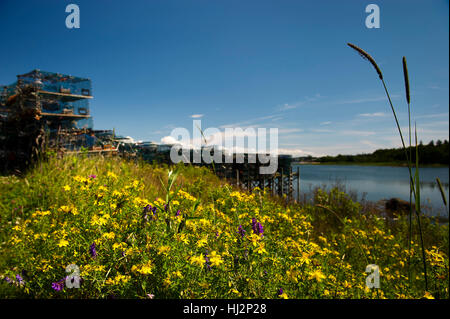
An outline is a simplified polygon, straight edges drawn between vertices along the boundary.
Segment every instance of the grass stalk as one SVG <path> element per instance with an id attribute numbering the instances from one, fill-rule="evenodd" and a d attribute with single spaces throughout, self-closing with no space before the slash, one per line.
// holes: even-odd
<path id="1" fill-rule="evenodd" d="M 449 213 L 447 200 L 443 187 L 439 178 L 437 176 L 436 180 L 439 190 L 441 194 L 442 199 L 446 209 L 447 215 L 447 217 L 449 217 Z M 449 257 L 450 255 L 450 246 L 447 253 L 448 255 Z M 449 238 L 449 243 L 450 241 L 450 233 L 448 234 Z M 450 285 L 450 278 L 449 280 L 449 287 Z"/>
<path id="2" fill-rule="evenodd" d="M 449 213 L 448 210 L 448 206 L 447 201 L 443 187 L 439 178 L 437 176 L 436 180 L 441 196 L 444 204 L 446 208 L 447 214 Z"/>
<path id="3" fill-rule="evenodd" d="M 412 159 L 412 144 L 411 121 L 410 95 L 409 77 L 406 59 L 404 56 L 402 59 L 405 88 L 405 92 L 408 109 L 408 116 L 409 148 L 409 158 Z M 410 251 L 411 252 L 412 228 L 412 220 L 413 208 L 412 206 L 413 188 L 410 184 L 409 201 L 409 220 L 408 243 L 408 251 L 409 251 L 407 260 L 408 264 L 408 279 L 411 288 L 411 268 L 410 270 L 411 263 L 410 261 L 411 257 Z"/>
<path id="4" fill-rule="evenodd" d="M 206 146 L 207 144 L 207 140 L 205 135 L 204 134 L 203 130 L 197 125 L 197 127 L 199 130 L 203 138 L 203 140 L 205 144 Z M 213 158 L 211 165 L 212 163 L 212 166 L 214 174 L 216 174 L 215 166 L 214 161 L 214 160 Z M 203 152 L 202 146 L 200 149 L 200 152 Z M 214 151 L 215 153 L 215 150 Z"/>
<path id="5" fill-rule="evenodd" d="M 354 232 L 350 232 L 351 235 L 355 241 L 363 255 L 368 265 L 370 264 L 368 257 L 362 246 L 357 238 L 353 233 Z M 330 208 L 324 205 L 318 204 L 317 204 L 314 206 L 325 209 L 326 211 L 331 212 L 345 227 L 346 225 L 346 224 L 339 216 L 339 215 Z"/>
<path id="6" fill-rule="evenodd" d="M 409 155 L 408 153 L 396 112 L 382 74 L 381 70 L 371 55 L 362 49 L 350 43 L 347 43 L 349 47 L 357 51 L 362 57 L 370 62 L 375 69 L 382 83 L 390 105 L 401 140 L 407 163 L 408 163 L 408 167 L 410 179 L 410 191 L 414 196 L 416 209 L 415 209 L 419 230 L 422 249 L 422 259 L 424 268 L 425 282 L 425 289 L 428 290 L 428 285 L 426 263 L 424 246 L 420 220 L 420 192 L 418 172 L 419 172 L 418 159 L 417 132 L 416 133 L 416 175 L 417 179 L 413 178 L 412 169 L 412 158 L 411 149 Z M 408 105 L 408 113 L 410 118 L 410 112 L 409 105 L 410 101 L 409 82 L 406 63 L 406 57 L 403 60 L 406 94 Z"/>
<path id="7" fill-rule="evenodd" d="M 419 167 L 419 158 L 418 149 L 417 134 L 416 123 L 415 126 L 415 135 L 416 157 L 416 167 L 415 171 L 416 191 L 415 201 L 416 215 L 418 224 L 422 255 L 422 259 L 424 270 L 425 285 L 425 289 L 428 290 L 427 268 L 426 263 L 426 259 L 424 245 L 422 229 L 420 215 L 421 208 L 420 201 L 420 190 Z"/>

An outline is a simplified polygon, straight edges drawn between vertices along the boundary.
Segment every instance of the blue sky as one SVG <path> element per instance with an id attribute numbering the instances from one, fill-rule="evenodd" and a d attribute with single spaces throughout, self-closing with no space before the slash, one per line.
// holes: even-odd
<path id="1" fill-rule="evenodd" d="M 426 143 L 432 139 L 448 139 L 449 119 L 449 1 L 350 1 L 181 0 L 141 1 L 32 1 L 0 0 L 0 85 L 14 82 L 17 74 L 26 73 L 34 68 L 92 78 L 94 98 L 91 103 L 95 129 L 115 129 L 118 134 L 159 142 L 176 127 L 184 127 L 192 131 L 193 114 L 202 120 L 202 128 L 212 127 L 223 128 L 229 126 L 279 128 L 279 151 L 298 155 L 353 154 L 401 145 L 396 127 L 380 81 L 371 66 L 345 44 L 351 42 L 363 48 L 373 56 L 381 68 L 397 109 L 402 127 L 408 128 L 401 59 L 406 55 L 410 75 L 413 117 L 417 122 L 419 139 Z M 375 2 L 380 8 L 381 27 L 376 29 L 365 28 L 365 6 Z M 81 13 L 81 29 L 67 29 L 65 8 L 70 2 L 79 5 Z"/>

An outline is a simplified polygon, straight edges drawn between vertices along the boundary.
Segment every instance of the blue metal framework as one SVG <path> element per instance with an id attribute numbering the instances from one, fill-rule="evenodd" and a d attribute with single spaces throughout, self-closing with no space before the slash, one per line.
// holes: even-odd
<path id="1" fill-rule="evenodd" d="M 42 71 L 37 69 L 28 73 L 17 75 L 17 81 L 9 86 L 0 87 L 0 113 L 6 118 L 7 113 L 14 112 L 14 108 L 10 106 L 21 90 L 28 88 L 33 89 L 35 100 L 26 104 L 26 107 L 30 107 L 35 109 L 39 112 L 41 116 L 47 119 L 48 129 L 52 130 L 56 129 L 56 126 L 66 129 L 93 129 L 93 121 L 90 115 L 89 99 L 92 99 L 92 85 L 90 79 L 57 73 Z"/>

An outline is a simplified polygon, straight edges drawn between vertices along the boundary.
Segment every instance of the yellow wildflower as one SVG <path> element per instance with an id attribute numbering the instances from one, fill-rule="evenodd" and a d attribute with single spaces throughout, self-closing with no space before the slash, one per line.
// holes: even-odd
<path id="1" fill-rule="evenodd" d="M 229 291 L 237 295 L 237 297 L 241 297 L 243 295 L 236 289 L 234 288 Z"/>
<path id="2" fill-rule="evenodd" d="M 424 297 L 422 298 L 429 299 L 436 299 L 427 291 L 426 290 Z"/>
<path id="3" fill-rule="evenodd" d="M 205 260 L 203 256 L 201 255 L 197 255 L 199 256 L 195 256 L 191 257 L 190 262 L 192 264 L 196 264 L 200 266 L 203 266 L 205 262 Z"/>
<path id="4" fill-rule="evenodd" d="M 107 239 L 113 239 L 115 238 L 115 234 L 116 233 L 112 232 L 107 233 L 109 232 L 105 233 L 101 236 Z"/>
<path id="5" fill-rule="evenodd" d="M 279 298 L 284 299 L 288 299 L 288 295 L 287 294 L 283 292 L 283 293 L 279 295 Z"/>
<path id="6" fill-rule="evenodd" d="M 210 255 L 209 256 L 211 264 L 211 266 L 219 266 L 223 261 L 220 256 L 220 255 L 217 254 L 216 251 L 212 251 Z"/>
<path id="7" fill-rule="evenodd" d="M 127 282 L 131 279 L 131 276 L 127 276 L 119 274 L 118 273 L 114 279 L 110 278 L 108 278 L 105 282 L 106 284 L 111 285 L 117 285 L 121 283 L 125 284 Z"/>
<path id="8" fill-rule="evenodd" d="M 206 245 L 207 243 L 207 238 L 205 238 L 207 237 L 203 238 L 197 241 L 197 247 L 201 248 L 202 247 Z"/>
<path id="9" fill-rule="evenodd" d="M 162 254 L 167 256 L 171 249 L 170 246 L 162 246 L 158 248 L 158 254 Z"/>
<path id="10" fill-rule="evenodd" d="M 286 274 L 289 280 L 296 283 L 298 282 L 297 276 L 298 278 L 299 273 L 298 271 L 293 269 L 292 267 L 290 270 L 286 271 Z"/>
<path id="11" fill-rule="evenodd" d="M 63 247 L 68 246 L 69 242 L 67 240 L 63 239 L 61 239 L 57 245 L 60 247 Z"/>
<path id="12" fill-rule="evenodd" d="M 137 272 L 144 275 L 152 274 L 152 265 L 151 261 L 149 261 L 145 264 L 139 265 L 133 265 L 131 269 L 132 272 Z"/>
<path id="13" fill-rule="evenodd" d="M 117 179 L 117 175 L 114 173 L 110 171 L 108 172 L 107 173 L 107 177 L 111 177 L 113 179 Z"/>
<path id="14" fill-rule="evenodd" d="M 321 282 L 322 280 L 323 279 L 327 277 L 318 269 L 314 271 L 309 274 L 309 279 L 315 279 L 317 282 Z"/>
<path id="15" fill-rule="evenodd" d="M 260 242 L 258 248 L 255 250 L 260 254 L 267 253 L 267 252 L 264 247 L 264 243 L 262 242 Z"/>

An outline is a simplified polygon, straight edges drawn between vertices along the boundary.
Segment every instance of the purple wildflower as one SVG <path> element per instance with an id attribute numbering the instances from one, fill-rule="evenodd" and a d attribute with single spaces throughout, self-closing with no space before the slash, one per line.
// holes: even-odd
<path id="1" fill-rule="evenodd" d="M 93 174 L 88 176 L 90 177 L 89 178 L 95 179 L 97 176 Z"/>
<path id="2" fill-rule="evenodd" d="M 154 219 L 156 215 L 156 207 L 152 207 L 151 205 L 148 205 L 144 207 L 143 212 L 143 219 L 146 221 L 150 220 L 149 219 L 148 213 L 152 212 L 151 220 L 152 219 Z"/>
<path id="3" fill-rule="evenodd" d="M 255 234 L 259 235 L 263 235 L 264 230 L 262 224 L 259 222 L 254 218 L 252 218 L 252 229 Z"/>
<path id="4" fill-rule="evenodd" d="M 64 288 L 64 286 L 65 278 L 61 279 L 60 281 L 52 283 L 52 289 L 54 289 L 54 290 L 59 292 L 60 291 Z"/>
<path id="5" fill-rule="evenodd" d="M 258 235 L 259 233 L 262 237 L 264 230 L 262 224 L 258 222 L 257 224 L 258 230 Z"/>
<path id="6" fill-rule="evenodd" d="M 4 280 L 10 284 L 14 283 L 13 282 L 9 277 L 5 277 Z"/>
<path id="7" fill-rule="evenodd" d="M 177 210 L 176 214 L 177 218 L 180 214 L 182 212 L 179 210 Z"/>
<path id="8" fill-rule="evenodd" d="M 22 277 L 18 274 L 17 273 L 16 278 L 19 284 L 20 285 L 24 284 L 24 281 Z"/>
<path id="9" fill-rule="evenodd" d="M 283 294 L 283 289 L 281 288 L 279 288 L 277 294 L 278 296 L 279 294 L 279 296 Z"/>
<path id="10" fill-rule="evenodd" d="M 255 218 L 252 218 L 252 231 L 253 229 L 254 233 L 257 233 L 257 229 L 256 224 L 257 222 Z"/>
<path id="11" fill-rule="evenodd" d="M 89 251 L 92 257 L 93 258 L 95 259 L 97 255 L 95 242 L 93 242 L 90 246 Z"/>
<path id="12" fill-rule="evenodd" d="M 238 232 L 241 236 L 242 239 L 244 237 L 246 232 L 243 228 L 241 224 L 238 228 Z"/>
<path id="13" fill-rule="evenodd" d="M 143 214 L 142 216 L 145 221 L 148 221 L 148 212 L 150 211 L 151 207 L 151 205 L 146 205 L 148 206 L 145 206 L 143 210 Z"/>
<path id="14" fill-rule="evenodd" d="M 205 265 L 209 271 L 211 268 L 210 263 L 209 265 L 210 260 L 208 256 L 208 250 L 206 250 L 205 255 Z"/>

